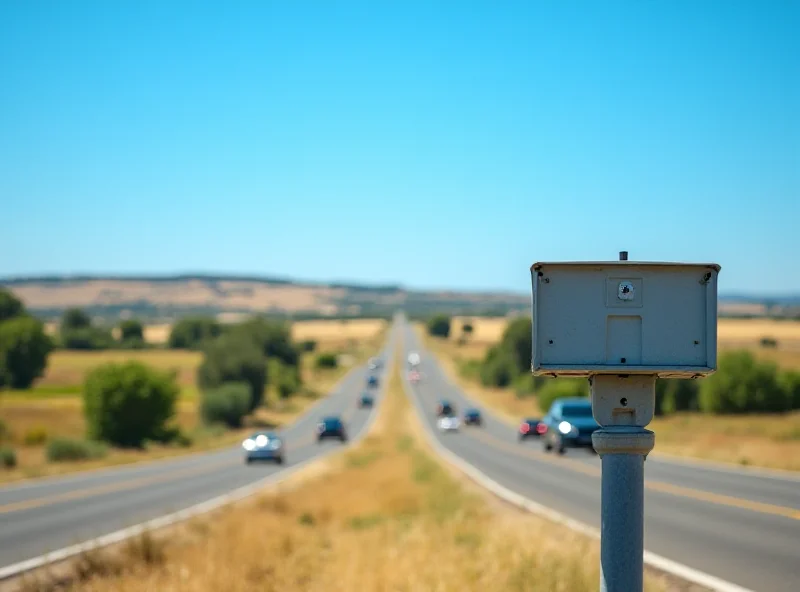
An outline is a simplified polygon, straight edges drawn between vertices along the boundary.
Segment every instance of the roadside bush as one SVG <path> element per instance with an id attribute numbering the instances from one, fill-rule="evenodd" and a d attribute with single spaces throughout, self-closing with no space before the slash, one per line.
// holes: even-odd
<path id="1" fill-rule="evenodd" d="M 777 339 L 770 337 L 762 337 L 759 342 L 761 347 L 768 348 L 775 348 L 779 345 Z"/>
<path id="2" fill-rule="evenodd" d="M 9 469 L 16 467 L 17 463 L 17 459 L 15 449 L 8 447 L 2 447 L 0 450 L 0 463 L 4 468 Z"/>
<path id="3" fill-rule="evenodd" d="M 781 388 L 789 395 L 791 402 L 791 408 L 794 410 L 800 410 L 800 372 L 794 371 L 783 371 L 779 377 L 779 383 Z"/>
<path id="4" fill-rule="evenodd" d="M 312 352 L 316 350 L 317 346 L 317 341 L 313 340 L 306 340 L 301 343 L 301 350 L 305 352 Z"/>
<path id="5" fill-rule="evenodd" d="M 228 382 L 246 382 L 250 388 L 249 410 L 252 411 L 263 403 L 264 391 L 268 377 L 266 364 L 261 350 L 256 345 L 253 340 L 232 334 L 225 334 L 212 342 L 205 350 L 204 359 L 197 372 L 198 384 L 202 390 L 210 390 L 219 387 Z"/>
<path id="6" fill-rule="evenodd" d="M 519 373 L 513 354 L 499 344 L 494 346 L 488 351 L 485 359 L 481 366 L 480 373 L 481 382 L 486 386 L 502 387 L 507 387 L 515 380 Z"/>
<path id="7" fill-rule="evenodd" d="M 144 337 L 144 328 L 140 321 L 133 319 L 121 321 L 119 328 L 120 333 L 119 338 L 120 347 L 127 349 L 140 349 L 145 347 L 146 343 Z"/>
<path id="8" fill-rule="evenodd" d="M 26 432 L 23 439 L 25 445 L 30 446 L 34 446 L 43 444 L 47 441 L 48 435 L 47 430 L 42 427 L 33 427 Z"/>
<path id="9" fill-rule="evenodd" d="M 278 395 L 283 399 L 285 399 L 296 393 L 300 389 L 301 381 L 298 367 L 287 365 L 276 359 L 274 361 L 277 376 L 274 381 Z"/>
<path id="10" fill-rule="evenodd" d="M 6 386 L 17 389 L 28 389 L 35 379 L 41 376 L 46 366 L 48 356 L 53 348 L 52 340 L 45 334 L 43 326 L 41 322 L 29 316 L 19 316 L 0 323 L 0 387 Z"/>
<path id="11" fill-rule="evenodd" d="M 538 390 L 537 395 L 538 403 L 540 408 L 543 413 L 547 413 L 555 399 L 565 397 L 587 397 L 589 394 L 589 385 L 587 380 L 582 378 L 545 378 L 543 386 Z"/>
<path id="12" fill-rule="evenodd" d="M 108 450 L 107 446 L 100 442 L 63 438 L 56 438 L 49 442 L 46 449 L 46 455 L 49 462 L 65 462 L 87 460 L 102 458 L 106 455 Z"/>
<path id="13" fill-rule="evenodd" d="M 330 353 L 320 353 L 316 358 L 315 364 L 317 368 L 324 369 L 332 369 L 338 367 L 338 359 L 336 354 Z"/>
<path id="14" fill-rule="evenodd" d="M 0 287 L 0 322 L 2 322 L 21 315 L 24 314 L 24 307 L 22 302 L 9 290 Z"/>
<path id="15" fill-rule="evenodd" d="M 682 411 L 695 411 L 699 409 L 699 384 L 696 380 L 686 379 L 658 379 L 656 383 L 655 415 L 662 415 Z"/>
<path id="16" fill-rule="evenodd" d="M 515 379 L 513 384 L 516 396 L 519 398 L 523 398 L 535 395 L 538 390 L 542 387 L 547 379 L 543 377 L 534 376 L 530 373 L 521 374 Z"/>
<path id="17" fill-rule="evenodd" d="M 717 372 L 701 381 L 699 391 L 700 409 L 705 412 L 716 413 L 779 412 L 791 409 L 791 395 L 778 380 L 778 371 L 775 364 L 757 360 L 748 351 L 725 352 L 719 357 Z"/>
<path id="18" fill-rule="evenodd" d="M 11 432 L 4 421 L 0 418 L 0 443 L 11 440 L 12 436 Z"/>
<path id="19" fill-rule="evenodd" d="M 251 409 L 251 386 L 245 382 L 230 382 L 201 393 L 201 416 L 205 424 L 216 424 L 220 423 L 232 428 L 241 427 L 243 419 Z"/>
<path id="20" fill-rule="evenodd" d="M 88 434 L 91 439 L 105 441 L 122 447 L 140 447 L 144 440 L 155 440 L 163 436 L 168 422 L 173 416 L 179 390 L 174 373 L 157 371 L 139 362 L 132 361 L 122 364 L 111 363 L 99 366 L 90 372 L 86 379 L 84 387 L 84 412 L 87 422 Z"/>
<path id="21" fill-rule="evenodd" d="M 220 324 L 212 318 L 208 317 L 189 317 L 180 320 L 176 323 L 172 327 L 168 341 L 168 346 L 173 349 L 202 349 L 207 343 L 221 335 L 222 330 Z"/>
<path id="22" fill-rule="evenodd" d="M 446 315 L 441 314 L 434 316 L 427 321 L 427 331 L 431 336 L 444 338 L 445 340 L 450 335 L 451 322 L 450 318 Z"/>

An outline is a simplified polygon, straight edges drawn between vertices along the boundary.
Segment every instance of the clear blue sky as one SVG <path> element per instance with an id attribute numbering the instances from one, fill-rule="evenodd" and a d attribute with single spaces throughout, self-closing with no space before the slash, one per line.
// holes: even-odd
<path id="1" fill-rule="evenodd" d="M 405 284 L 409 286 L 529 290 L 529 265 L 536 260 L 613 259 L 626 248 L 633 259 L 719 262 L 722 291 L 799 292 L 800 283 L 800 1 L 427 2 L 292 2 L 60 1 L 3 0 L 0 13 L 0 274 L 226 272 Z"/>

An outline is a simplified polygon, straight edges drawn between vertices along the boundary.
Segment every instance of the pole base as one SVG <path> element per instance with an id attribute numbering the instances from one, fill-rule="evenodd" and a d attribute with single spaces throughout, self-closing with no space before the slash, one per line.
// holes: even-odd
<path id="1" fill-rule="evenodd" d="M 638 454 L 645 457 L 654 449 L 655 439 L 655 434 L 651 431 L 638 426 L 606 426 L 595 431 L 592 435 L 592 443 L 595 450 L 601 457 L 606 454 Z"/>

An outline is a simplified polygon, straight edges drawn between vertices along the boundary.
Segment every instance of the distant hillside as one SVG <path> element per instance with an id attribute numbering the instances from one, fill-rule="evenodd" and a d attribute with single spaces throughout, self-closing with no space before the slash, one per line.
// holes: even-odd
<path id="1" fill-rule="evenodd" d="M 55 276 L 0 279 L 0 283 L 13 291 L 35 315 L 48 320 L 55 320 L 69 307 L 81 307 L 93 316 L 111 321 L 132 316 L 151 321 L 171 321 L 178 317 L 196 314 L 221 316 L 227 318 L 256 313 L 300 319 L 327 317 L 389 317 L 401 307 L 409 316 L 426 316 L 437 312 L 478 316 L 503 316 L 530 310 L 530 294 L 503 292 L 422 291 L 406 289 L 398 285 L 355 285 L 351 284 L 302 282 L 284 278 L 188 274 L 171 276 Z M 755 317 L 800 317 L 800 295 L 761 296 L 730 294 L 720 296 L 719 310 L 722 316 Z"/>
<path id="2" fill-rule="evenodd" d="M 33 277 L 0 280 L 0 284 L 12 290 L 35 315 L 47 319 L 57 318 L 69 307 L 81 307 L 93 316 L 110 320 L 131 316 L 151 320 L 172 320 L 178 317 L 195 314 L 231 316 L 256 313 L 301 318 L 374 316 L 388 317 L 401 307 L 411 316 L 426 315 L 438 312 L 473 315 L 500 315 L 529 310 L 531 297 L 527 294 L 493 292 L 489 293 L 408 290 L 398 286 L 367 286 L 332 283 L 297 282 L 285 279 L 233 276 L 181 275 L 168 277 L 152 276 L 124 277 L 105 276 Z"/>

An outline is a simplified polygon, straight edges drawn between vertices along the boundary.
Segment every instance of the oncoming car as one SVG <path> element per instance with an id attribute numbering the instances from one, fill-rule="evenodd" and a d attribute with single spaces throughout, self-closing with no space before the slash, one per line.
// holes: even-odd
<path id="1" fill-rule="evenodd" d="M 480 412 L 477 408 L 471 408 L 466 410 L 464 414 L 464 425 L 469 425 L 482 426 L 482 416 Z"/>
<path id="2" fill-rule="evenodd" d="M 278 464 L 283 464 L 284 460 L 284 444 L 282 439 L 276 435 L 268 432 L 257 432 L 252 435 L 243 442 L 242 445 L 245 451 L 245 462 L 249 464 L 254 461 L 263 460 L 268 460 L 276 462 Z"/>
<path id="3" fill-rule="evenodd" d="M 451 431 L 458 431 L 460 426 L 459 418 L 454 415 L 447 416 L 443 416 L 438 418 L 437 422 L 437 426 L 439 430 L 444 432 Z"/>
<path id="4" fill-rule="evenodd" d="M 364 392 L 359 400 L 359 407 L 363 408 L 372 407 L 374 404 L 374 398 L 371 394 Z"/>
<path id="5" fill-rule="evenodd" d="M 558 453 L 563 454 L 567 448 L 587 448 L 594 452 L 592 441 L 592 435 L 599 427 L 592 414 L 591 401 L 587 398 L 557 398 L 552 404 L 548 413 L 542 421 L 546 426 L 546 431 L 543 436 L 544 450 L 549 451 L 555 449 Z"/>

